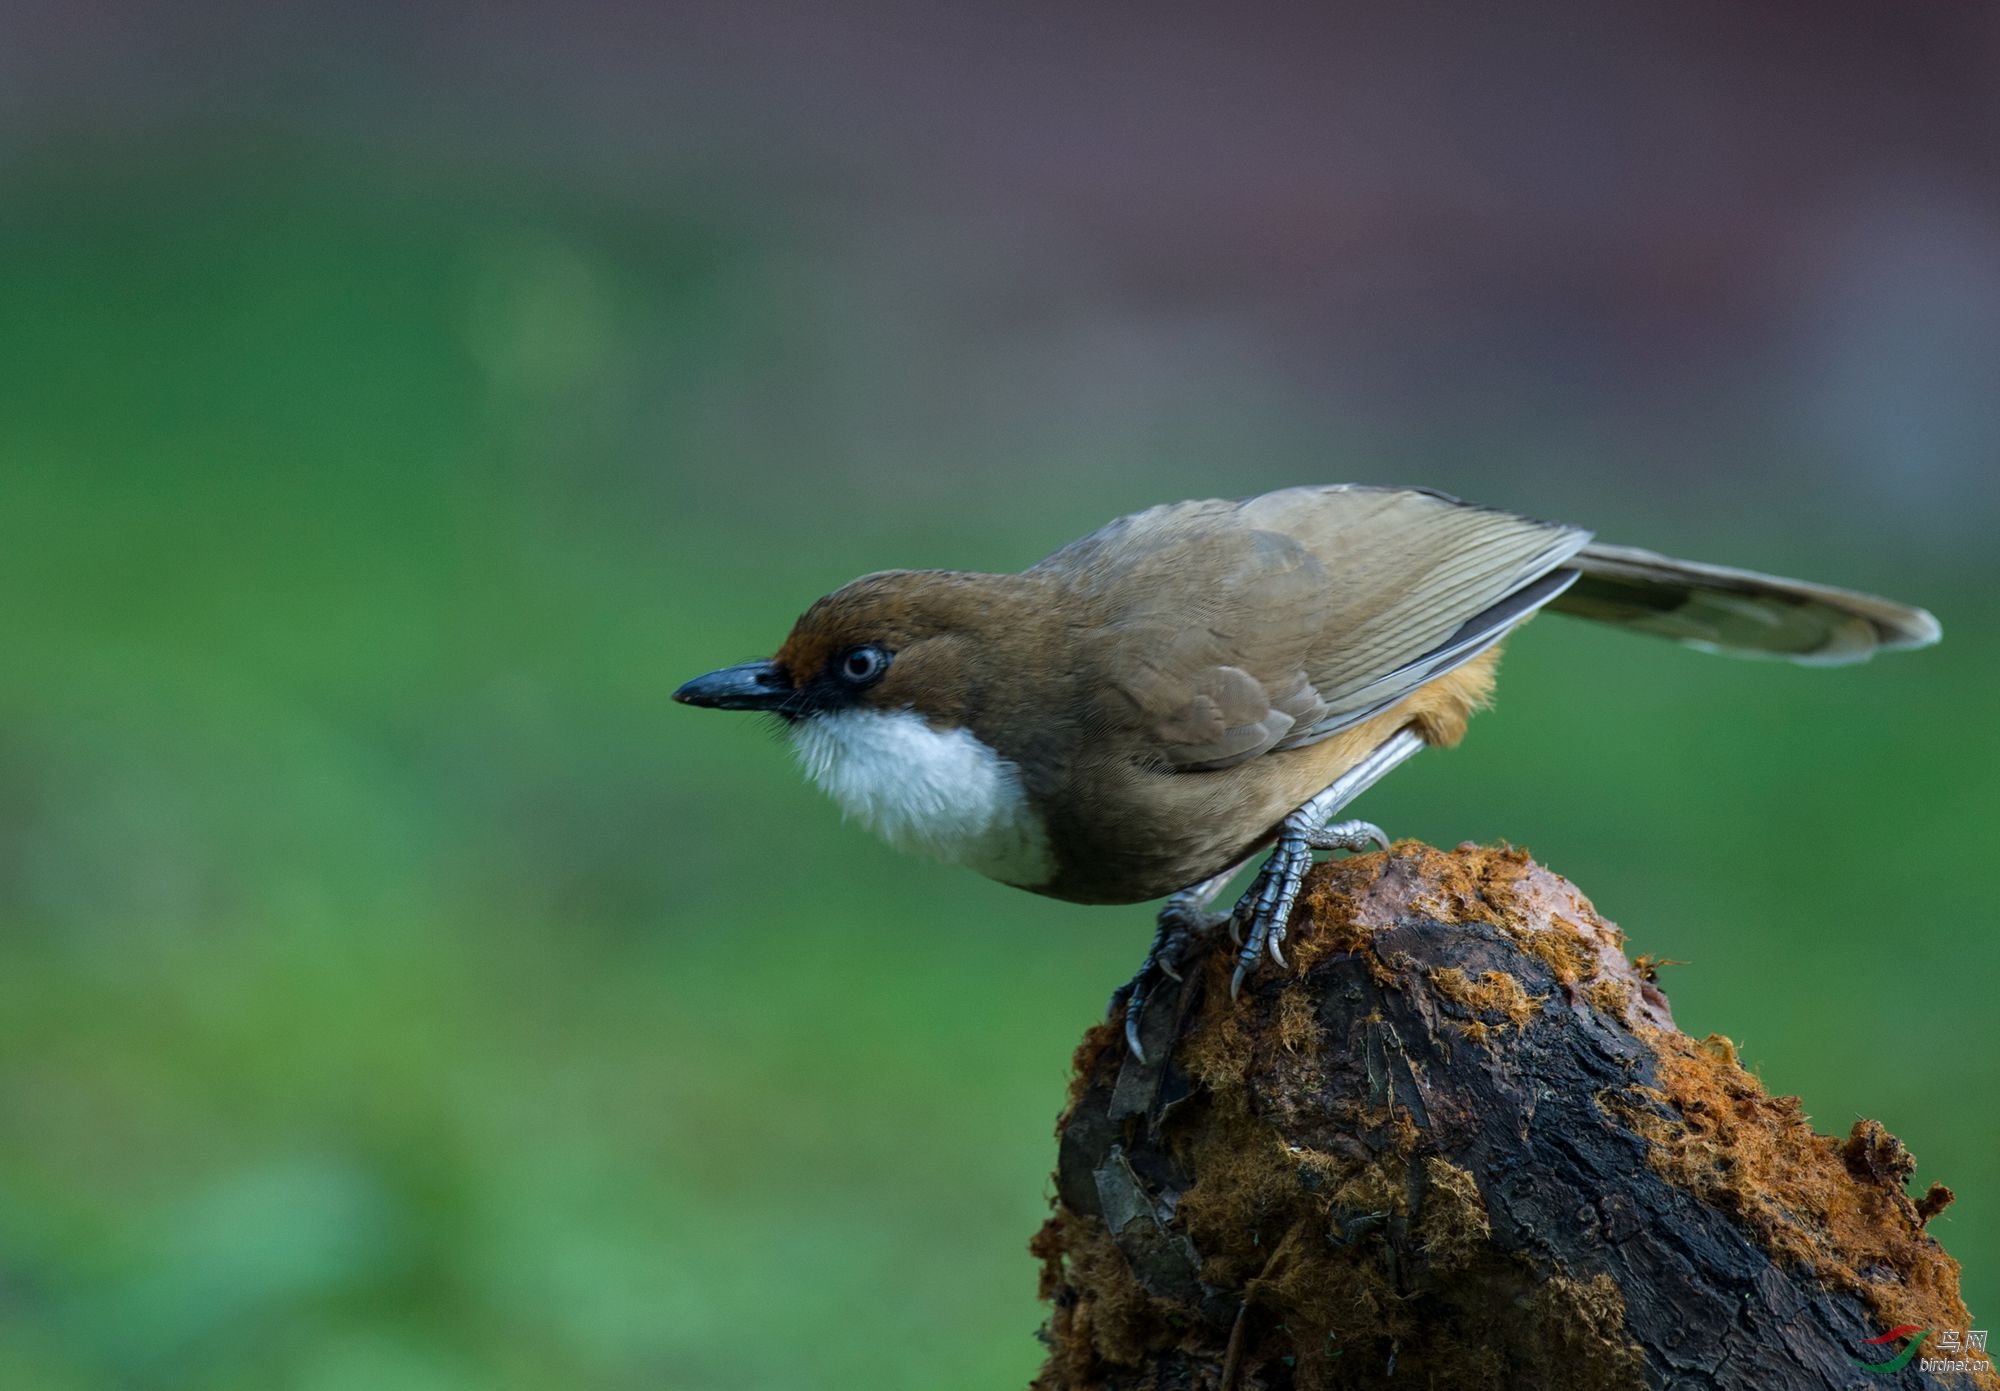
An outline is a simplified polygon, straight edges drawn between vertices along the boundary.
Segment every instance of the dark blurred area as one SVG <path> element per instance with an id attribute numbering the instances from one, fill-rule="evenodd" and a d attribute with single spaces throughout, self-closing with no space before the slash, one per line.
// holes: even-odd
<path id="1" fill-rule="evenodd" d="M 1511 645 L 1499 703 L 1457 752 L 1420 758 L 1359 808 L 1398 834 L 1525 843 L 1657 956 L 1683 1027 L 1731 1035 L 1774 1092 L 1798 1092 L 1825 1132 L 1877 1115 L 1961 1198 L 1937 1223 L 1981 1327 L 2000 1295 L 2000 955 L 1992 893 L 2000 581 L 2000 11 L 1970 6 L 1381 7 L 771 5 L 56 5 L 0 11 L 0 777 L 0 1386 L 446 1390 L 461 1388 L 1023 1385 L 1040 1358 L 1028 1236 L 1041 1218 L 1069 1049 L 1149 939 L 1145 911 L 1061 906 L 895 856 L 839 819 L 756 728 L 668 706 L 680 679 L 772 649 L 807 602 L 861 571 L 898 565 L 1014 569 L 1117 513 L 1162 500 L 1336 480 L 1427 484 L 1643 546 L 1884 592 L 1938 612 L 1944 646 L 1848 671 L 1729 663 L 1546 618 Z"/>

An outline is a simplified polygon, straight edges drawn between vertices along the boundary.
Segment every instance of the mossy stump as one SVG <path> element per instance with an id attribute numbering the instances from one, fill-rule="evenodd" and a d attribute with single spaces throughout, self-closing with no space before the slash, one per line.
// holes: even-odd
<path id="1" fill-rule="evenodd" d="M 1177 995 L 1156 995 L 1145 1024 L 1149 1065 L 1128 1055 L 1118 1019 L 1093 1028 L 1078 1049 L 1071 1098 L 1061 1122 L 1055 1213 L 1033 1242 L 1051 1309 L 1038 1391 L 1297 1391 L 1325 1387 L 1502 1388 L 2000 1386 L 1992 1374 L 1867 1373 L 1850 1359 L 1884 1360 L 1899 1344 L 1865 1344 L 1895 1326 L 1969 1329 L 1955 1264 L 1924 1230 L 1950 1192 L 1905 1193 L 1914 1161 L 1875 1121 L 1859 1121 L 1845 1141 L 1814 1133 L 1796 1097 L 1769 1097 L 1723 1038 L 1682 1035 L 1657 984 L 1624 956 L 1622 935 L 1566 882 L 1514 850 L 1401 844 L 1389 852 L 1320 865 L 1309 880 L 1287 946 L 1293 969 L 1263 971 L 1231 1002 L 1228 952 L 1213 952 Z"/>

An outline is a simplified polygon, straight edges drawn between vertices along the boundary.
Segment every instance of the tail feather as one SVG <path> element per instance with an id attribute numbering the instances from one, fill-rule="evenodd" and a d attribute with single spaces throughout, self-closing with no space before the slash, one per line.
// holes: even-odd
<path id="1" fill-rule="evenodd" d="M 1839 664 L 1864 660 L 1877 651 L 1926 646 L 1937 641 L 1942 630 L 1931 613 L 1868 594 L 1732 568 L 1676 559 L 1636 548 L 1594 543 L 1575 553 L 1565 564 L 1581 572 L 1575 584 L 1549 602 L 1550 609 L 1650 633 L 1704 649 L 1818 664 Z"/>

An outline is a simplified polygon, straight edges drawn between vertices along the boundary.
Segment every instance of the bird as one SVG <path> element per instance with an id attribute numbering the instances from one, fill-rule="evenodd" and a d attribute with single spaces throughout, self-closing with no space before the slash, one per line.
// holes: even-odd
<path id="1" fill-rule="evenodd" d="M 1490 703 L 1502 642 L 1543 608 L 1673 640 L 1696 649 L 1832 665 L 1937 642 L 1941 629 L 1930 612 L 1863 593 L 1597 542 L 1590 530 L 1473 504 L 1427 488 L 1341 484 L 1294 487 L 1245 498 L 1171 502 L 1117 519 L 1014 574 L 895 569 L 862 576 L 809 606 L 771 658 L 718 669 L 681 685 L 672 698 L 689 706 L 767 713 L 779 719 L 807 773 L 850 817 L 895 846 L 1039 894 L 1087 905 L 1166 900 L 1141 969 L 1110 998 L 1137 1059 L 1145 1001 L 1225 926 L 1237 950 L 1232 995 L 1266 957 L 1282 967 L 1287 923 L 1314 852 L 1389 847 L 1381 828 L 1335 815 L 1421 749 L 1459 744 L 1472 714 Z M 1268 848 L 1268 858 L 1232 910 L 1209 910 L 1232 877 Z"/>

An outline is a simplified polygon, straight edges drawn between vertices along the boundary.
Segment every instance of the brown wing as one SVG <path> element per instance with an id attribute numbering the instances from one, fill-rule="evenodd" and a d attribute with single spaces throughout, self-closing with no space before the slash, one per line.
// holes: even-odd
<path id="1" fill-rule="evenodd" d="M 1119 520 L 1034 566 L 1075 590 L 1092 624 L 1076 636 L 1078 660 L 1104 695 L 1107 717 L 1136 726 L 1163 766 L 1189 771 L 1226 767 L 1263 753 L 1311 743 L 1365 720 L 1422 684 L 1483 651 L 1574 577 L 1561 563 L 1590 538 L 1582 531 L 1461 504 L 1442 495 L 1405 490 L 1332 487 L 1291 489 L 1237 502 L 1174 503 Z"/>

